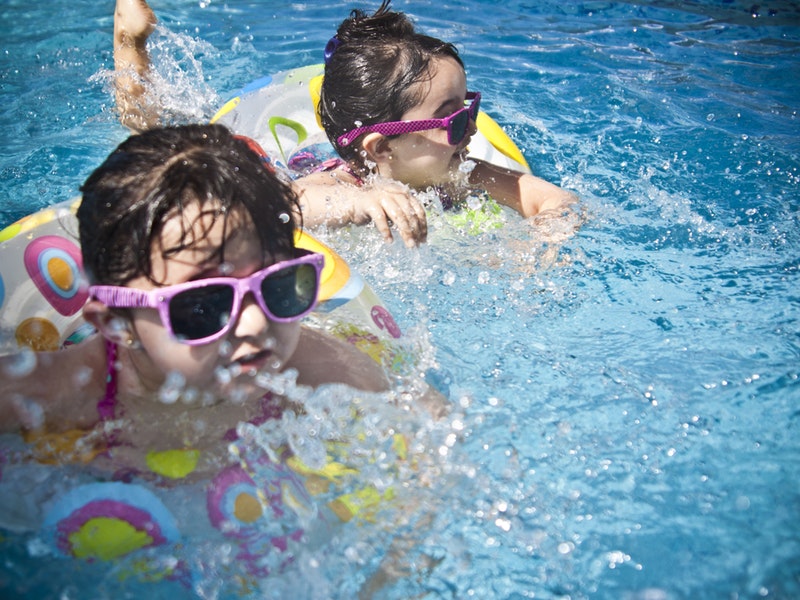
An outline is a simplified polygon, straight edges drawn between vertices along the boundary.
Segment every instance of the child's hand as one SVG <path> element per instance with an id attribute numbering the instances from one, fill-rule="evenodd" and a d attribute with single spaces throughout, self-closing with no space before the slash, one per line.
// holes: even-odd
<path id="1" fill-rule="evenodd" d="M 353 196 L 353 222 L 360 225 L 372 220 L 387 242 L 393 242 L 392 228 L 395 228 L 408 248 L 414 247 L 426 241 L 427 237 L 427 220 L 425 210 L 418 198 L 414 195 L 403 185 L 392 183 L 387 183 L 361 188 Z"/>
<path id="2" fill-rule="evenodd" d="M 393 242 L 392 228 L 395 228 L 407 247 L 414 247 L 427 241 L 427 220 L 425 210 L 418 198 L 404 185 L 391 181 L 380 181 L 363 186 L 347 171 L 339 169 L 331 172 L 316 172 L 294 181 L 294 185 L 299 197 L 303 225 L 309 227 L 324 225 L 330 227 L 339 227 L 351 224 L 364 225 L 372 220 L 387 242 Z"/>

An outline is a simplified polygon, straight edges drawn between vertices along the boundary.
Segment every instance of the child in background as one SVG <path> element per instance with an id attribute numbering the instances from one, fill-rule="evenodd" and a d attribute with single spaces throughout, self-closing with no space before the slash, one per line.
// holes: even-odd
<path id="1" fill-rule="evenodd" d="M 325 132 L 342 160 L 326 164 L 326 168 L 296 180 L 304 222 L 308 227 L 374 223 L 387 241 L 393 241 L 393 227 L 409 247 L 424 242 L 427 237 L 427 216 L 418 192 L 436 191 L 446 207 L 457 208 L 467 196 L 483 189 L 498 203 L 511 207 L 526 218 L 543 213 L 557 215 L 576 198 L 571 194 L 533 175 L 516 172 L 477 159 L 466 160 L 468 144 L 474 129 L 481 96 L 468 92 L 463 63 L 453 45 L 419 33 L 405 14 L 391 11 L 386 0 L 372 16 L 356 9 L 341 25 L 325 50 L 326 65 L 319 111 Z M 156 19 L 144 0 L 118 0 L 115 15 L 115 67 L 118 73 L 117 100 L 123 122 L 134 127 L 146 127 L 154 122 L 156 107 L 148 104 L 142 85 L 150 65 L 145 45 Z"/>
<path id="2" fill-rule="evenodd" d="M 152 477 L 150 457 L 172 451 L 189 452 L 197 459 L 191 475 L 206 475 L 225 463 L 229 438 L 239 422 L 259 423 L 282 414 L 287 400 L 265 390 L 264 379 L 296 369 L 298 384 L 314 387 L 327 383 L 340 383 L 371 392 L 388 389 L 386 376 L 373 360 L 345 342 L 300 325 L 300 319 L 315 307 L 324 257 L 294 247 L 296 198 L 291 188 L 279 180 L 247 145 L 220 125 L 152 129 L 121 144 L 85 182 L 77 217 L 90 297 L 82 312 L 99 333 L 81 343 L 56 352 L 35 354 L 35 364 L 23 370 L 18 356 L 0 357 L 0 432 L 28 431 L 35 437 L 63 434 L 95 442 L 93 464 Z"/>
<path id="3" fill-rule="evenodd" d="M 322 124 L 331 143 L 342 159 L 331 172 L 319 172 L 298 180 L 304 216 L 322 213 L 331 188 L 356 189 L 368 186 L 375 188 L 375 201 L 380 202 L 386 193 L 382 186 L 384 181 L 400 182 L 409 188 L 408 195 L 431 189 L 437 190 L 445 209 L 455 207 L 475 190 L 484 190 L 495 200 L 528 218 L 551 210 L 555 215 L 575 199 L 572 195 L 539 178 L 500 167 L 479 159 L 466 160 L 470 137 L 476 132 L 475 120 L 479 111 L 480 93 L 468 91 L 463 63 L 454 45 L 417 32 L 406 14 L 389 10 L 389 0 L 385 0 L 372 16 L 355 9 L 343 23 L 325 49 L 325 71 L 319 107 Z M 422 241 L 418 206 L 411 200 L 406 206 L 406 220 L 391 219 L 401 232 L 409 233 L 418 241 Z M 386 224 L 376 219 L 377 227 L 389 236 Z M 346 204 L 347 193 L 338 193 L 335 200 Z"/>

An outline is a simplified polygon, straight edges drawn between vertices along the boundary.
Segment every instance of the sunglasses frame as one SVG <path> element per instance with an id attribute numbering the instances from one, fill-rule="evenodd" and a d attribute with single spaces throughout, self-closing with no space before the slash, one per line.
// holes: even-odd
<path id="1" fill-rule="evenodd" d="M 247 293 L 252 293 L 260 308 L 271 321 L 282 323 L 298 321 L 311 312 L 316 306 L 318 300 L 322 271 L 325 260 L 322 254 L 297 249 L 295 258 L 277 262 L 244 278 L 228 277 L 215 277 L 196 280 L 149 290 L 143 290 L 122 286 L 90 286 L 88 290 L 90 297 L 112 308 L 153 308 L 158 310 L 162 324 L 172 338 L 182 343 L 193 346 L 207 344 L 224 336 L 237 321 L 241 313 L 242 302 Z M 197 290 L 215 285 L 223 285 L 231 287 L 234 291 L 233 301 L 227 322 L 214 334 L 199 339 L 186 339 L 177 335 L 173 329 L 170 317 L 170 301 L 179 294 L 192 290 Z M 261 285 L 268 276 L 303 265 L 310 265 L 314 268 L 316 276 L 316 286 L 313 299 L 307 308 L 299 314 L 288 317 L 278 317 L 269 308 L 262 294 Z"/>
<path id="2" fill-rule="evenodd" d="M 420 131 L 443 128 L 447 128 L 448 140 L 449 145 L 457 146 L 466 136 L 469 126 L 469 119 L 476 121 L 479 112 L 481 96 L 480 92 L 467 92 L 465 102 L 471 100 L 470 104 L 458 110 L 445 118 L 439 119 L 400 121 L 377 123 L 356 128 L 338 137 L 337 142 L 340 147 L 345 147 L 351 144 L 360 136 L 365 133 L 376 132 L 385 135 L 400 135 Z M 452 123 L 463 113 L 467 113 L 468 121 L 463 134 L 458 140 L 454 139 Z"/>

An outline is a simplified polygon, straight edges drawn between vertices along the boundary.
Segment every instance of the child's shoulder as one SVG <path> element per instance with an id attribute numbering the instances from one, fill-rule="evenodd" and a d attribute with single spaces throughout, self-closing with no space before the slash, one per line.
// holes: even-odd
<path id="1" fill-rule="evenodd" d="M 352 345 L 322 331 L 304 326 L 301 330 L 298 346 L 286 368 L 298 369 L 298 383 L 314 387 L 328 383 L 340 383 L 368 391 L 381 391 L 388 388 L 388 381 L 385 373 L 378 363 Z"/>

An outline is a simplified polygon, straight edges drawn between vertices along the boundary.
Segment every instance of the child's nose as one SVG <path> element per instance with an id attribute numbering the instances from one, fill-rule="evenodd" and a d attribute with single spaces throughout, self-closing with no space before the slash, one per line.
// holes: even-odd
<path id="1" fill-rule="evenodd" d="M 269 329 L 269 320 L 267 316 L 261 308 L 253 294 L 248 292 L 242 300 L 241 310 L 236 324 L 234 328 L 235 334 L 240 337 L 255 336 L 259 336 Z"/>

